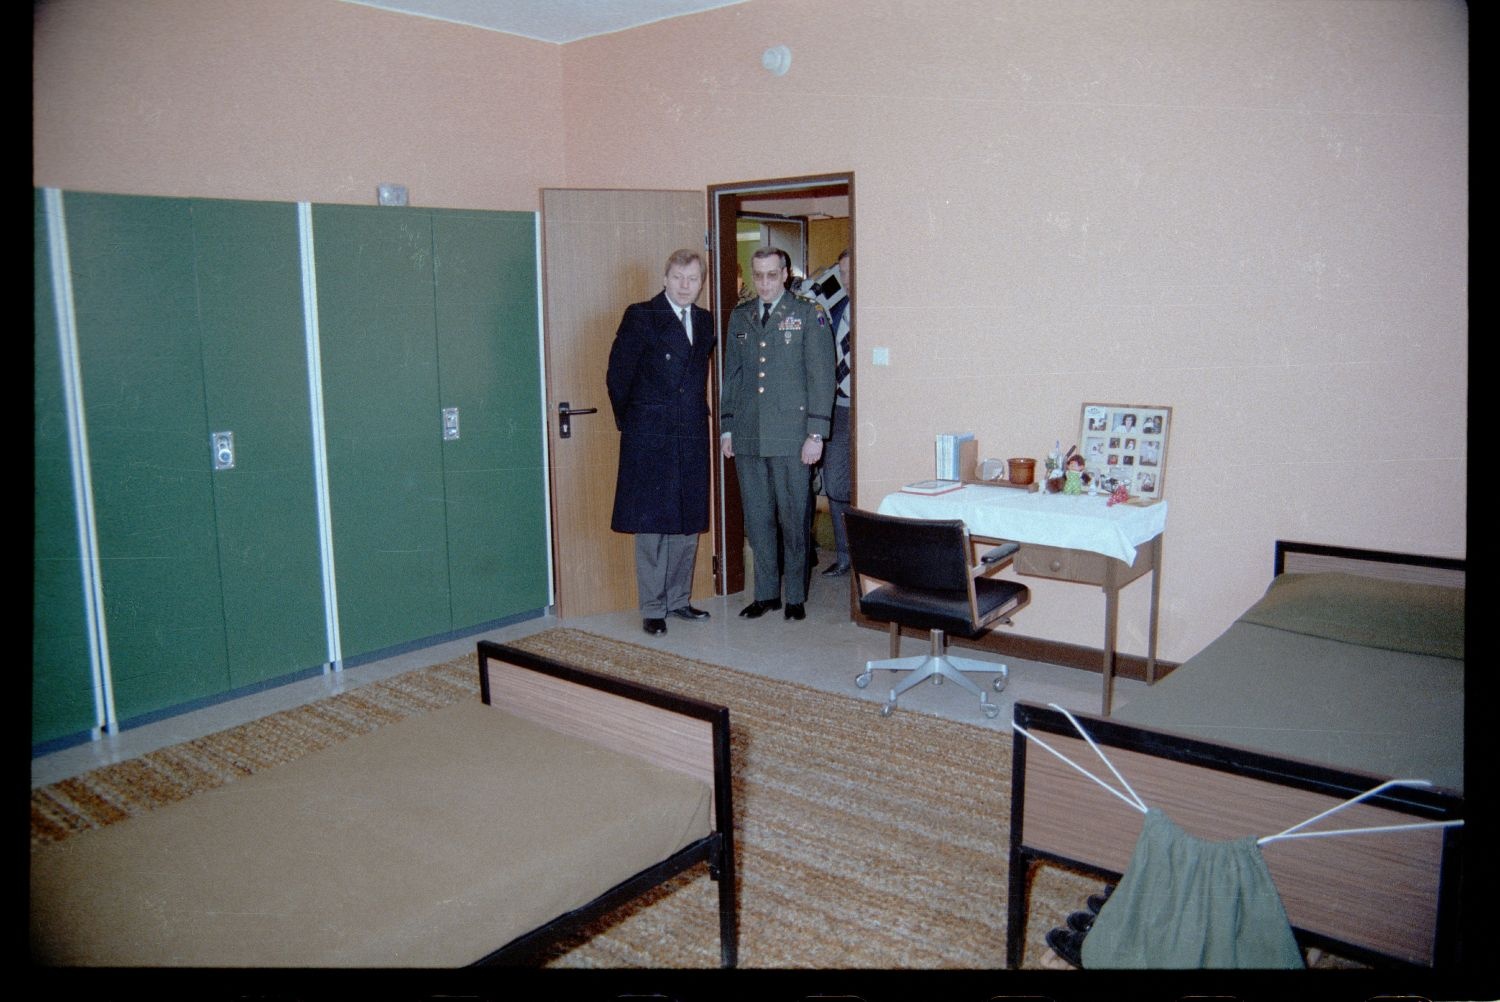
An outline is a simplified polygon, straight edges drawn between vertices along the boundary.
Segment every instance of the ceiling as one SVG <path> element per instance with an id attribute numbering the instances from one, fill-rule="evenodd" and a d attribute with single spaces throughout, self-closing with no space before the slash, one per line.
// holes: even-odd
<path id="1" fill-rule="evenodd" d="M 492 30 L 559 44 L 618 31 L 666 19 L 741 3 L 747 0 L 346 0 L 367 6 Z"/>

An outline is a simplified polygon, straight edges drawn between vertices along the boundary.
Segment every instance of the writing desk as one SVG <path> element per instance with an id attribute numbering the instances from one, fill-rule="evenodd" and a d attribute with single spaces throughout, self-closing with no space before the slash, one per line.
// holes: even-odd
<path id="1" fill-rule="evenodd" d="M 1168 504 L 1164 499 L 1145 506 L 1122 504 L 1107 506 L 1107 496 L 1045 494 L 983 484 L 970 484 L 938 496 L 896 492 L 883 498 L 877 510 L 882 514 L 925 519 L 963 519 L 972 537 L 984 541 L 1014 541 L 1022 544 L 1013 561 L 1017 574 L 1090 584 L 1101 588 L 1106 599 L 1102 672 L 1102 716 L 1110 715 L 1114 676 L 1120 589 L 1150 571 L 1152 575 L 1146 681 L 1155 682 L 1162 547 Z"/>

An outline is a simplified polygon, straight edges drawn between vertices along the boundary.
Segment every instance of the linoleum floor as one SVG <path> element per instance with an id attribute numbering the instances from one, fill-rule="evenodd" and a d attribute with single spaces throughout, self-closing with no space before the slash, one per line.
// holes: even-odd
<path id="1" fill-rule="evenodd" d="M 849 618 L 848 577 L 825 578 L 814 570 L 804 621 L 787 621 L 779 611 L 751 621 L 737 615 L 752 597 L 747 592 L 695 602 L 711 613 L 711 620 L 696 623 L 669 618 L 666 636 L 645 635 L 636 611 L 612 613 L 563 620 L 550 614 L 489 631 L 480 632 L 237 697 L 32 758 L 31 781 L 34 788 L 161 748 L 470 652 L 479 638 L 504 642 L 555 627 L 566 626 L 769 677 L 796 682 L 869 702 L 872 734 L 883 723 L 879 711 L 898 675 L 888 671 L 878 671 L 866 689 L 857 688 L 854 680 L 867 662 L 889 656 L 886 633 L 854 624 Z M 1101 686 L 1098 673 L 1008 657 L 1009 682 L 1001 694 L 988 689 L 993 676 L 974 676 L 1000 709 L 995 719 L 985 718 L 975 697 L 954 684 L 922 683 L 900 697 L 897 713 L 925 713 L 1007 731 L 1014 699 L 1056 703 L 1071 710 L 1098 714 Z M 1146 687 L 1143 682 L 1116 678 L 1115 705 L 1119 706 Z M 996 654 L 957 647 L 951 652 L 964 657 L 1001 663 Z M 915 638 L 904 638 L 901 655 L 923 654 L 928 646 Z"/>

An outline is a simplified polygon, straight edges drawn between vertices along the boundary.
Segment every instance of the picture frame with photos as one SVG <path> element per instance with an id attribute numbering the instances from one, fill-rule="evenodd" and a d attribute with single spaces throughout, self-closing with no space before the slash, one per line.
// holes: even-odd
<path id="1" fill-rule="evenodd" d="M 1171 427 L 1172 408 L 1167 406 L 1084 402 L 1081 408 L 1078 447 L 1085 460 L 1085 471 L 1098 479 L 1099 490 L 1110 493 L 1123 483 L 1133 498 L 1153 500 L 1163 498 L 1168 440 Z"/>

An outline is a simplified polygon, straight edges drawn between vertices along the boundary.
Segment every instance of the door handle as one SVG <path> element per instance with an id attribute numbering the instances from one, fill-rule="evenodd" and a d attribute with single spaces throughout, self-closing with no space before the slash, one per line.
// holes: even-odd
<path id="1" fill-rule="evenodd" d="M 597 407 L 571 409 L 568 401 L 563 401 L 558 404 L 559 428 L 559 437 L 565 439 L 571 437 L 571 416 L 597 413 Z"/>

